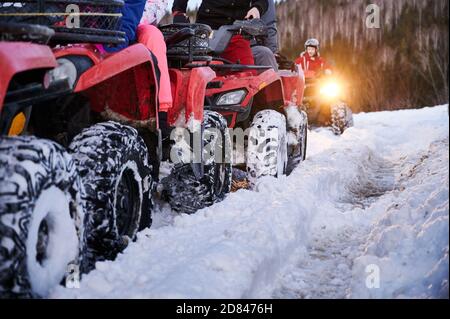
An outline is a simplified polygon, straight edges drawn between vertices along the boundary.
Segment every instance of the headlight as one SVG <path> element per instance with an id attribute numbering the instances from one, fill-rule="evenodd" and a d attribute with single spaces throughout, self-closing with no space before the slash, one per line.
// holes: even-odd
<path id="1" fill-rule="evenodd" d="M 73 62 L 65 58 L 61 58 L 57 60 L 59 65 L 55 68 L 51 70 L 45 75 L 44 82 L 45 87 L 49 87 L 54 82 L 67 79 L 68 83 L 72 89 L 77 79 L 77 71 L 76 67 Z"/>
<path id="2" fill-rule="evenodd" d="M 338 84 L 333 82 L 329 83 L 328 83 L 321 87 L 320 92 L 320 94 L 328 98 L 335 98 L 339 96 L 341 90 Z"/>
<path id="3" fill-rule="evenodd" d="M 241 103 L 244 99 L 247 93 L 245 90 L 236 90 L 238 91 L 234 91 L 222 94 L 217 101 L 216 105 L 236 105 Z"/>

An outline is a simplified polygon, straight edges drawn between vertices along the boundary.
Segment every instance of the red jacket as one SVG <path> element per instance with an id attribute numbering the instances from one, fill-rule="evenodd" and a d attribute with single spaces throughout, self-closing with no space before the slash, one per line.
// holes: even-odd
<path id="1" fill-rule="evenodd" d="M 303 52 L 295 61 L 295 63 L 302 66 L 303 71 L 312 71 L 316 72 L 322 70 L 331 69 L 330 65 L 319 55 L 314 56 L 316 57 L 311 57 L 310 55 L 305 52 Z"/>

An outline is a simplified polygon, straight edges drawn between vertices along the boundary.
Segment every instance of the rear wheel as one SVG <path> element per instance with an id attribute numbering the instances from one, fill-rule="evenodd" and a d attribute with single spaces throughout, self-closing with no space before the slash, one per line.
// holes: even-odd
<path id="1" fill-rule="evenodd" d="M 286 120 L 284 115 L 274 110 L 265 110 L 256 114 L 250 129 L 247 151 L 247 170 L 249 181 L 251 186 L 255 186 L 256 182 L 260 177 L 267 176 L 280 176 L 286 173 L 287 163 L 287 147 Z"/>
<path id="2" fill-rule="evenodd" d="M 202 208 L 210 206 L 217 202 L 222 201 L 231 190 L 232 169 L 231 158 L 227 152 L 231 152 L 231 142 L 226 120 L 219 113 L 211 111 L 204 111 L 204 130 L 202 135 L 202 139 L 204 147 L 203 152 L 204 161 L 203 176 L 197 179 L 191 164 L 176 165 L 170 175 L 162 180 L 164 188 L 163 194 L 166 199 L 174 210 L 183 213 L 191 214 Z"/>
<path id="3" fill-rule="evenodd" d="M 95 260 L 111 260 L 126 247 L 129 241 L 134 239 L 137 232 L 140 228 L 149 227 L 151 222 L 152 192 L 151 168 L 148 163 L 148 155 L 146 145 L 135 129 L 113 122 L 107 122 L 95 125 L 84 130 L 73 140 L 69 148 L 73 153 L 86 189 L 86 199 L 87 211 L 86 224 L 87 248 L 85 252 L 86 257 L 83 266 L 83 271 L 87 272 L 94 267 Z"/>
<path id="4" fill-rule="evenodd" d="M 70 263 L 78 264 L 80 260 L 79 252 L 83 242 L 83 188 L 72 157 L 59 145 L 53 142 L 32 137 L 0 138 L 0 298 L 46 296 L 52 288 L 60 283 L 68 269 Z"/>
<path id="5" fill-rule="evenodd" d="M 353 114 L 351 110 L 346 103 L 341 102 L 332 106 L 331 107 L 331 125 L 333 132 L 337 135 L 343 134 L 345 130 L 353 126 Z"/>

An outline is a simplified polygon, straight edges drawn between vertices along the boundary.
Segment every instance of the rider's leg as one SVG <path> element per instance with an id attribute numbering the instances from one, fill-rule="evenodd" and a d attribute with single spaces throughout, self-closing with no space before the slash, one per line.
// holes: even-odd
<path id="1" fill-rule="evenodd" d="M 159 88 L 159 103 L 160 101 L 159 110 L 166 112 L 171 108 L 173 103 L 170 82 L 167 60 L 166 51 L 167 51 L 166 46 L 163 35 L 155 26 L 147 24 L 139 24 L 137 33 L 138 37 L 138 41 L 146 46 L 156 57 L 158 61 L 158 66 L 160 70 L 161 74 Z"/>
<path id="2" fill-rule="evenodd" d="M 252 49 L 253 54 L 255 62 L 255 65 L 264 66 L 271 66 L 277 73 L 278 71 L 278 64 L 276 60 L 275 56 L 271 50 L 267 47 L 263 46 L 253 46 Z"/>
<path id="3" fill-rule="evenodd" d="M 240 35 L 236 35 L 232 37 L 232 38 L 226 50 L 222 53 L 221 57 L 230 61 L 233 63 L 239 63 L 243 65 L 254 65 L 254 60 L 252 52 L 250 45 L 250 41 L 247 40 Z"/>

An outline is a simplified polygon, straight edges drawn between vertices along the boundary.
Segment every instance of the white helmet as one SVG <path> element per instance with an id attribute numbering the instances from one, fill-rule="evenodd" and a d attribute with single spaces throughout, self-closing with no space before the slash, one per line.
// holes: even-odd
<path id="1" fill-rule="evenodd" d="M 317 39 L 313 38 L 309 39 L 305 42 L 305 49 L 306 51 L 307 47 L 315 47 L 317 50 L 318 52 L 320 49 L 320 43 Z"/>

